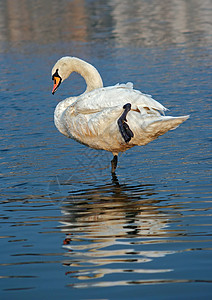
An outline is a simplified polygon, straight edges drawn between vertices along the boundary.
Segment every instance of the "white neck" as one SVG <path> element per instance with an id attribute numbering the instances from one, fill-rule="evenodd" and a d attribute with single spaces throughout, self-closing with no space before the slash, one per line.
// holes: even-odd
<path id="1" fill-rule="evenodd" d="M 96 68 L 94 67 L 90 64 L 84 61 L 77 58 L 72 58 L 72 68 L 73 72 L 77 72 L 85 79 L 87 86 L 85 93 L 86 92 L 92 91 L 92 90 L 103 87 L 103 83 L 100 75 Z"/>

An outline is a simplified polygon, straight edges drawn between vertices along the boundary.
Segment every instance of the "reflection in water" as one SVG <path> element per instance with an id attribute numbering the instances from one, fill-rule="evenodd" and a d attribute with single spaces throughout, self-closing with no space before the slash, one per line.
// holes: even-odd
<path id="1" fill-rule="evenodd" d="M 211 44 L 210 38 L 210 21 L 211 17 L 207 10 L 210 6 L 210 0 L 201 1 L 195 0 L 191 1 L 181 0 L 147 1 L 135 0 L 131 2 L 124 0 L 112 0 L 107 3 L 102 1 L 95 1 L 75 0 L 71 1 L 63 0 L 59 0 L 45 1 L 39 0 L 35 2 L 24 0 L 19 1 L 5 0 L 0 3 L 0 28 L 6 28 L 0 32 L 0 42 L 7 41 L 17 44 L 24 41 L 36 42 L 42 44 L 61 41 L 75 41 L 86 42 L 99 39 L 112 38 L 117 46 L 121 46 L 133 44 L 139 46 L 154 46 L 170 44 L 180 45 L 188 43 L 194 43 L 197 47 L 201 44 Z"/>
<path id="2" fill-rule="evenodd" d="M 197 47 L 201 42 L 204 43 L 210 42 L 204 33 L 209 30 L 210 14 L 204 14 L 203 12 L 205 8 L 210 6 L 209 1 L 199 2 L 201 1 L 167 0 L 155 2 L 143 1 L 138 0 L 136 1 L 130 2 L 126 0 L 113 0 L 114 8 L 112 15 L 115 23 L 114 32 L 118 43 L 123 46 L 132 43 L 139 45 L 142 43 L 147 46 L 171 44 L 178 44 L 180 45 L 188 43 L 192 41 Z"/>
<path id="3" fill-rule="evenodd" d="M 145 274 L 160 274 L 172 271 L 171 269 L 153 269 L 145 264 L 156 258 L 163 257 L 169 254 L 173 254 L 174 251 L 150 249 L 146 250 L 145 245 L 153 245 L 159 242 L 158 239 L 169 236 L 167 229 L 170 217 L 159 209 L 160 202 L 157 198 L 157 194 L 154 185 L 119 185 L 117 178 L 113 177 L 113 183 L 95 188 L 91 188 L 80 191 L 71 192 L 69 197 L 63 202 L 62 209 L 63 217 L 61 230 L 67 234 L 63 242 L 65 250 L 67 248 L 65 266 L 69 267 L 66 274 L 76 279 L 86 281 L 82 283 L 76 282 L 70 285 L 77 287 L 83 287 L 96 285 L 101 286 L 110 285 L 109 281 L 99 282 L 91 282 L 85 280 L 101 278 L 107 276 L 111 281 L 111 275 L 115 274 L 112 285 L 119 285 L 116 277 L 118 273 L 129 273 L 129 278 L 136 278 L 133 276 L 140 274 L 137 280 L 145 278 Z"/>

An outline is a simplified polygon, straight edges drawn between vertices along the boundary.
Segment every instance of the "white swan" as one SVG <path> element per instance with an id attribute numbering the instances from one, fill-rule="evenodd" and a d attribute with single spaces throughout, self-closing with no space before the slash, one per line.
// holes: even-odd
<path id="1" fill-rule="evenodd" d="M 81 95 L 77 97 L 71 97 L 59 102 L 55 110 L 54 117 L 55 124 L 59 131 L 66 136 L 94 149 L 101 149 L 112 152 L 114 157 L 111 163 L 112 169 L 112 173 L 114 173 L 117 165 L 118 153 L 123 152 L 136 145 L 144 145 L 155 139 L 159 136 L 176 127 L 186 120 L 189 116 L 172 117 L 164 115 L 165 107 L 155 100 L 149 95 L 144 94 L 137 90 L 133 89 L 132 83 L 123 84 L 107 87 L 103 87 L 101 76 L 95 68 L 90 64 L 78 58 L 72 57 L 63 57 L 57 61 L 52 70 L 52 79 L 54 80 L 53 95 L 63 80 L 67 79 L 72 72 L 77 72 L 85 79 L 87 86 L 86 91 Z"/>

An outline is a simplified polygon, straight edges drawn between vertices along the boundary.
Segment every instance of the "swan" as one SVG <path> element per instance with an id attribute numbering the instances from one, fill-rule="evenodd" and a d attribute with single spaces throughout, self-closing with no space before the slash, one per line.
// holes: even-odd
<path id="1" fill-rule="evenodd" d="M 132 83 L 122 84 L 117 84 L 113 86 L 103 87 L 102 79 L 96 68 L 90 64 L 76 57 L 67 56 L 59 59 L 54 66 L 52 70 L 52 79 L 54 82 L 52 94 L 54 94 L 62 82 L 69 77 L 72 72 L 77 72 L 84 78 L 87 85 L 85 92 L 77 97 L 70 97 L 58 103 L 54 113 L 54 121 L 57 128 L 63 135 L 89 147 L 96 149 L 100 149 L 112 152 L 113 156 L 111 163 L 111 171 L 114 175 L 117 166 L 118 158 L 118 154 L 127 150 L 136 145 L 145 145 L 154 140 L 159 136 L 164 134 L 168 131 L 176 128 L 183 122 L 189 118 L 189 115 L 176 117 L 167 116 L 163 113 L 167 110 L 164 106 L 152 98 L 151 96 L 134 89 Z"/>

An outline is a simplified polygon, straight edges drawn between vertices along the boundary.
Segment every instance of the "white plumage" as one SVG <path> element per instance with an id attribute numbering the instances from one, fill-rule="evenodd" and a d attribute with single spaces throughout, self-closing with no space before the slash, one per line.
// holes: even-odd
<path id="1" fill-rule="evenodd" d="M 133 83 L 121 84 L 108 87 L 103 87 L 101 76 L 93 66 L 77 58 L 71 57 L 62 57 L 55 65 L 52 70 L 52 78 L 54 82 L 53 94 L 63 80 L 64 81 L 72 72 L 77 72 L 83 76 L 87 84 L 87 89 L 83 94 L 77 97 L 70 97 L 60 102 L 56 107 L 54 115 L 55 124 L 59 131 L 66 136 L 94 149 L 101 149 L 112 152 L 115 157 L 119 152 L 123 152 L 136 145 L 144 145 L 170 130 L 174 129 L 187 119 L 190 116 L 183 116 L 177 117 L 165 116 L 164 113 L 167 109 L 163 105 L 156 101 L 149 95 L 144 94 L 137 90 L 133 89 Z M 124 111 L 123 105 L 131 104 L 131 108 L 127 113 L 125 120 L 122 120 L 134 135 L 126 142 L 121 132 L 118 122 Z M 112 171 L 114 173 L 117 161 L 114 166 L 112 162 Z"/>

